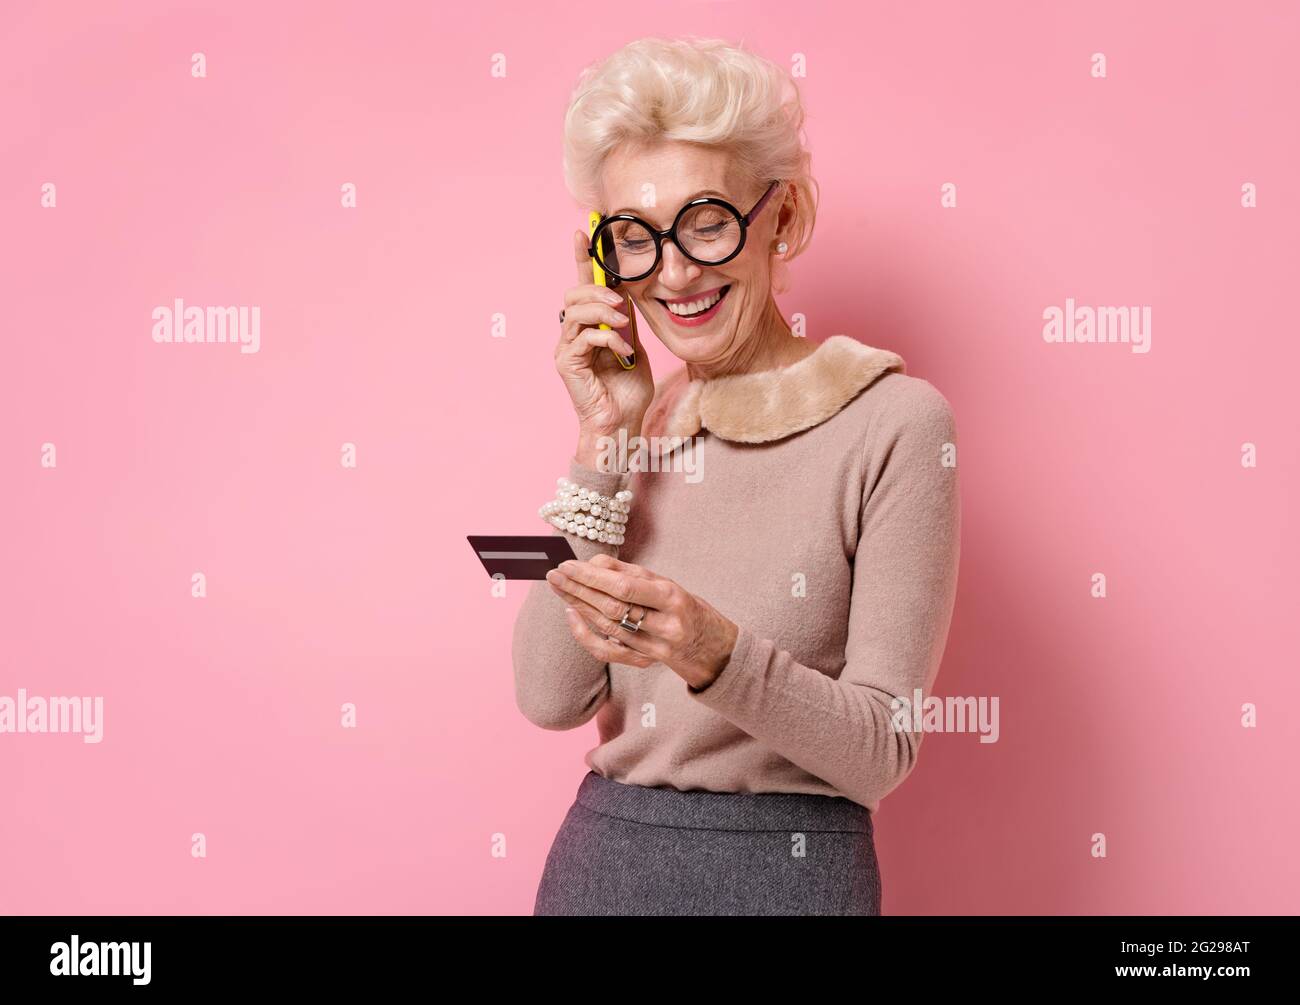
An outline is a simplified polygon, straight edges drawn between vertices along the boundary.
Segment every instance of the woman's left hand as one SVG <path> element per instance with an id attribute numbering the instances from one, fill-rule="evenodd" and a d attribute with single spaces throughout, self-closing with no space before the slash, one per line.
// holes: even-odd
<path id="1" fill-rule="evenodd" d="M 705 601 L 675 583 L 644 568 L 601 553 L 586 561 L 568 560 L 547 574 L 547 582 L 567 606 L 569 628 L 577 642 L 599 659 L 643 668 L 660 661 L 698 691 L 710 685 L 730 660 L 739 628 Z M 618 623 L 626 615 L 631 623 L 641 622 L 638 631 L 631 631 Z"/>

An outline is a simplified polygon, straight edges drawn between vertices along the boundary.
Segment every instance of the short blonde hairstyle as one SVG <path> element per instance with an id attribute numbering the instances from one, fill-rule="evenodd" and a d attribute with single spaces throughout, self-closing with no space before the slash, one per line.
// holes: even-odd
<path id="1" fill-rule="evenodd" d="M 796 189 L 796 212 L 789 229 L 787 260 L 796 257 L 810 242 L 816 215 L 818 188 L 810 169 L 811 156 L 805 145 L 803 131 L 805 112 L 794 78 L 768 60 L 720 40 L 693 38 L 671 39 L 652 37 L 635 40 L 605 59 L 583 70 L 573 94 L 564 121 L 564 176 L 569 191 L 586 209 L 599 206 L 601 172 L 606 158 L 618 147 L 677 140 L 724 148 L 732 155 L 739 171 L 760 189 L 776 178 Z"/>

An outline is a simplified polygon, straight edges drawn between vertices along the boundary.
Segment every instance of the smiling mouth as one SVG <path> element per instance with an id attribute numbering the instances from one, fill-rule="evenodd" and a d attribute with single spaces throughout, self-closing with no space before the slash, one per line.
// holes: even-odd
<path id="1" fill-rule="evenodd" d="M 674 321 L 694 321 L 703 320 L 715 313 L 731 288 L 730 284 L 690 299 L 680 299 L 672 301 L 656 298 Z"/>

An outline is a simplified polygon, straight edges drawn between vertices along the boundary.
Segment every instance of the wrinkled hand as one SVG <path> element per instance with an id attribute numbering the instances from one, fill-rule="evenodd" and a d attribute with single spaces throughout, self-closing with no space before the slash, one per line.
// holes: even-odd
<path id="1" fill-rule="evenodd" d="M 695 689 L 702 690 L 712 683 L 729 661 L 738 635 L 738 627 L 706 602 L 669 579 L 602 553 L 586 561 L 569 560 L 547 574 L 548 585 L 565 602 L 569 627 L 576 641 L 599 660 L 640 667 L 662 662 Z M 639 631 L 631 632 L 618 624 L 626 612 L 631 623 L 641 622 Z"/>

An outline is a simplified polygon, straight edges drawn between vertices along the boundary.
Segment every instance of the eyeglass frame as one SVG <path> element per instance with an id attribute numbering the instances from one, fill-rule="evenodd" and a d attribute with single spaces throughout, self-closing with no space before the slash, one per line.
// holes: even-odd
<path id="1" fill-rule="evenodd" d="M 681 207 L 669 228 L 660 231 L 646 221 L 630 213 L 622 213 L 607 217 L 602 216 L 593 232 L 587 254 L 606 275 L 609 285 L 614 286 L 624 282 L 639 282 L 650 276 L 661 266 L 663 243 L 666 239 L 671 241 L 686 258 L 695 264 L 706 267 L 716 267 L 732 260 L 739 255 L 745 246 L 749 226 L 762 210 L 782 181 L 779 179 L 772 181 L 765 193 L 748 213 L 742 215 L 737 207 L 721 198 L 708 196 L 692 200 Z M 730 211 L 740 223 L 741 231 L 737 247 L 724 258 L 711 262 L 701 261 L 690 254 L 677 239 L 676 230 L 683 216 L 692 209 L 701 205 L 717 205 Z M 596 253 L 596 241 L 607 233 L 607 225 L 617 221 L 633 222 L 645 228 L 655 241 L 656 255 L 653 265 L 644 273 L 633 278 L 625 278 L 609 271 Z"/>

